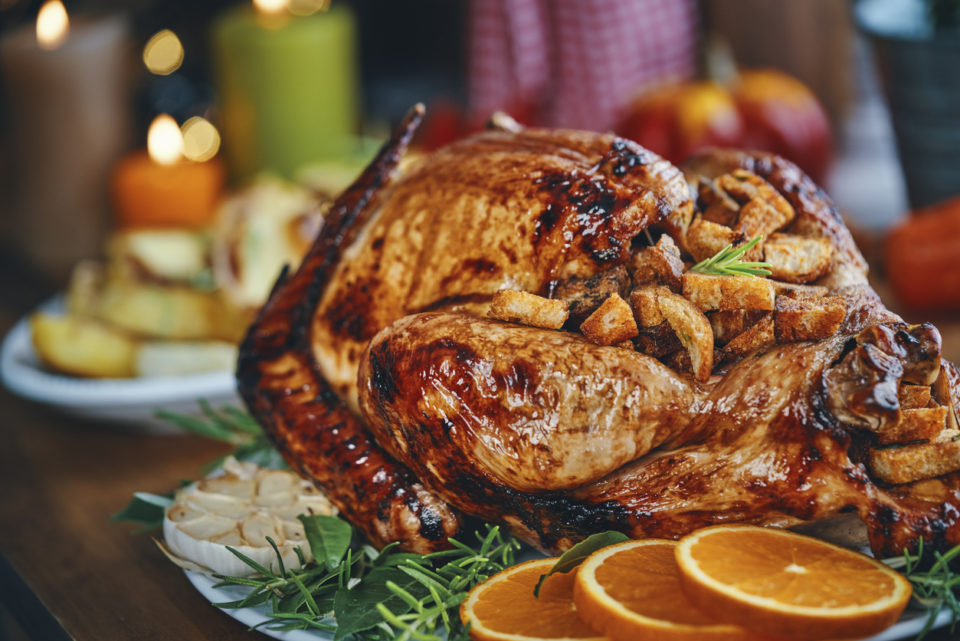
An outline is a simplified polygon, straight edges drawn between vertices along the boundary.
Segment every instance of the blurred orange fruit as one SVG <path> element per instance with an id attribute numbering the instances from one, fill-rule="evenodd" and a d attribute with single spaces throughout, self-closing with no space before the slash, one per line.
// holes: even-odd
<path id="1" fill-rule="evenodd" d="M 675 560 L 675 541 L 648 539 L 617 544 L 596 551 L 580 566 L 574 588 L 574 600 L 582 619 L 599 631 L 618 641 L 744 641 L 762 638 L 737 626 L 725 624 L 695 608 L 682 591 L 678 569 Z"/>
<path id="2" fill-rule="evenodd" d="M 676 559 L 684 592 L 697 607 L 715 617 L 767 634 L 811 641 L 824 639 L 857 638 L 873 635 L 895 623 L 909 601 L 912 589 L 904 577 L 876 560 L 838 546 L 788 531 L 750 526 L 716 526 L 697 531 L 682 539 L 676 547 Z"/>
<path id="3" fill-rule="evenodd" d="M 462 622 L 470 625 L 469 634 L 474 641 L 607 641 L 580 620 L 572 599 L 574 573 L 554 574 L 546 579 L 541 589 L 539 599 L 534 596 L 534 589 L 541 575 L 546 574 L 556 562 L 556 557 L 522 563 L 508 568 L 473 588 L 461 605 L 460 614 Z"/>

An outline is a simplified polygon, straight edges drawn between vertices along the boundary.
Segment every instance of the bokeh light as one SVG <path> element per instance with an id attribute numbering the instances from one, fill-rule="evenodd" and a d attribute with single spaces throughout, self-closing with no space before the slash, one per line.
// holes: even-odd
<path id="1" fill-rule="evenodd" d="M 38 13 L 36 24 L 36 33 L 38 44 L 41 48 L 50 50 L 58 48 L 69 32 L 69 18 L 65 7 L 60 0 L 48 0 L 41 7 Z"/>
<path id="2" fill-rule="evenodd" d="M 200 162 L 213 158 L 218 152 L 221 140 L 220 135 L 216 127 L 207 120 L 198 115 L 187 120 L 181 128 L 183 143 L 183 155 L 190 160 Z"/>
<path id="3" fill-rule="evenodd" d="M 184 144 L 182 132 L 174 119 L 166 114 L 161 114 L 154 119 L 148 131 L 147 142 L 148 153 L 153 160 L 161 164 L 167 165 L 176 163 L 183 155 Z"/>
<path id="4" fill-rule="evenodd" d="M 174 32 L 168 29 L 164 29 L 153 35 L 146 44 L 143 51 L 143 61 L 148 70 L 157 75 L 168 75 L 180 68 L 184 58 L 184 50 L 181 42 Z"/>
<path id="5" fill-rule="evenodd" d="M 305 16 L 322 11 L 327 11 L 330 6 L 330 0 L 288 0 L 288 9 L 292 14 L 300 16 Z"/>
<path id="6" fill-rule="evenodd" d="M 268 14 L 275 14 L 284 10 L 287 5 L 287 0 L 253 0 L 254 7 L 260 12 Z"/>

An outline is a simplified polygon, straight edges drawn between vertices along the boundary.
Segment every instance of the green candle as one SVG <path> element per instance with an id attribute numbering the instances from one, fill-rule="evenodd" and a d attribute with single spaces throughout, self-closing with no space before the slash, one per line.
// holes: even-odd
<path id="1" fill-rule="evenodd" d="M 213 34 L 216 74 L 221 103 L 224 149 L 233 177 L 242 181 L 263 170 L 268 170 L 290 178 L 304 164 L 343 157 L 353 150 L 358 118 L 354 18 L 348 9 L 339 6 L 307 16 L 258 14 L 251 6 L 241 6 L 228 11 L 215 22 Z"/>

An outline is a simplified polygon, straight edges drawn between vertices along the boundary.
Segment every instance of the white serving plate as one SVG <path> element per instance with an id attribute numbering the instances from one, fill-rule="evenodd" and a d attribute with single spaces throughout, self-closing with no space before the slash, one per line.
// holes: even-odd
<path id="1" fill-rule="evenodd" d="M 217 580 L 206 574 L 196 571 L 184 570 L 189 582 L 212 604 L 240 599 L 248 592 L 244 589 L 236 586 L 229 586 L 221 588 L 213 588 Z M 914 639 L 924 626 L 927 614 L 907 610 L 898 623 L 879 634 L 862 641 L 892 641 Z M 265 635 L 281 641 L 328 641 L 333 639 L 332 633 L 316 630 L 297 630 L 283 632 L 272 630 L 265 626 L 256 628 Z M 268 607 L 264 605 L 239 609 L 222 609 L 224 613 L 249 627 L 260 624 L 267 620 Z M 938 614 L 934 628 L 942 627 L 950 623 L 951 617 L 949 610 L 945 608 Z"/>
<path id="2" fill-rule="evenodd" d="M 179 413 L 194 414 L 198 412 L 197 400 L 205 399 L 215 407 L 240 403 L 233 372 L 225 371 L 176 376 L 127 379 L 85 379 L 56 374 L 42 367 L 33 349 L 28 319 L 23 317 L 5 337 L 0 348 L 0 381 L 12 392 L 24 398 L 85 419 L 107 422 L 116 427 L 133 431 L 170 434 L 180 433 L 177 428 L 155 418 L 154 413 L 159 408 Z M 63 297 L 56 297 L 41 306 L 40 310 L 55 313 L 63 310 Z"/>

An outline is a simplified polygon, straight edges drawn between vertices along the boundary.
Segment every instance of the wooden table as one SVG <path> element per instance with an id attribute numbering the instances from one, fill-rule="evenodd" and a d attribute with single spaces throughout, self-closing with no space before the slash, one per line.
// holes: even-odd
<path id="1" fill-rule="evenodd" d="M 163 557 L 148 535 L 133 535 L 129 524 L 110 523 L 110 516 L 125 506 L 134 491 L 166 492 L 179 479 L 197 478 L 199 466 L 225 451 L 223 445 L 192 437 L 153 436 L 124 433 L 59 415 L 21 401 L 0 388 L 0 601 L 30 638 L 37 641 L 208 640 L 265 639 L 210 605 L 188 582 L 181 571 Z M 4 309 L 0 294 L 0 329 L 4 334 L 21 310 Z M 960 324 L 950 330 L 950 354 L 960 357 Z M 946 641 L 954 637 L 945 629 L 926 637 L 932 641 Z M 0 639 L 21 637 L 19 632 L 6 633 L 0 621 Z"/>

